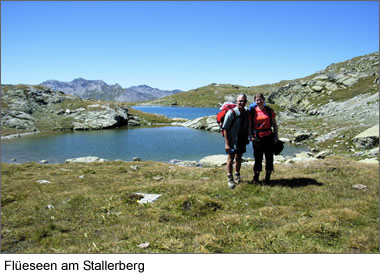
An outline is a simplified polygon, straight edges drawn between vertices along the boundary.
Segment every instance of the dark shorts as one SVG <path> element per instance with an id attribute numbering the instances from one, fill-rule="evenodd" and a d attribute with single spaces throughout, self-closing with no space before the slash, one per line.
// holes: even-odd
<path id="1" fill-rule="evenodd" d="M 226 151 L 226 154 L 244 154 L 246 152 L 246 148 L 240 148 L 242 149 L 238 149 L 234 150 L 236 149 L 231 149 L 229 153 Z"/>
<path id="2" fill-rule="evenodd" d="M 246 141 L 239 141 L 237 147 L 237 149 L 231 149 L 229 153 L 227 151 L 226 154 L 244 154 L 246 151 L 246 143 L 247 145 Z"/>

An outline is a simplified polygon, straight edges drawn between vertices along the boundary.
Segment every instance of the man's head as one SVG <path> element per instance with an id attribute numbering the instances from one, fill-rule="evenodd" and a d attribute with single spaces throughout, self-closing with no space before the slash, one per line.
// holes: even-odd
<path id="1" fill-rule="evenodd" d="M 237 104 L 239 109 L 240 109 L 244 108 L 247 102 L 247 98 L 246 94 L 243 93 L 239 94 L 239 95 L 237 99 Z"/>

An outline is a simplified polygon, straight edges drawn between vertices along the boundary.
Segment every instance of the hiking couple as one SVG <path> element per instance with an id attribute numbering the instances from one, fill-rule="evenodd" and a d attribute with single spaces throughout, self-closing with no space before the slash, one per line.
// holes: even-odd
<path id="1" fill-rule="evenodd" d="M 253 179 L 250 183 L 259 183 L 259 176 L 262 169 L 262 165 L 263 155 L 265 154 L 266 171 L 265 184 L 269 184 L 271 173 L 273 170 L 273 161 L 274 147 L 278 140 L 278 131 L 275 117 L 276 115 L 274 111 L 265 105 L 265 99 L 263 94 L 256 94 L 254 98 L 256 105 L 252 106 L 246 111 L 247 96 L 244 94 L 240 94 L 237 99 L 237 105 L 226 113 L 222 127 L 225 143 L 225 150 L 227 154 L 227 165 L 228 187 L 232 189 L 241 181 L 240 172 L 242 155 L 246 152 L 246 145 L 251 141 L 253 146 L 255 162 L 253 170 L 254 174 Z M 235 161 L 235 181 L 233 174 L 233 164 Z"/>

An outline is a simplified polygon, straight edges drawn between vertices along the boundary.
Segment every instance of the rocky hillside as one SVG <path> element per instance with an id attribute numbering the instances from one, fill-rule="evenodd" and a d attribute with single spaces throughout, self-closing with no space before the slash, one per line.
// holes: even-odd
<path id="1" fill-rule="evenodd" d="M 378 53 L 374 53 L 365 56 L 357 57 L 347 61 L 331 65 L 311 76 L 291 81 L 286 84 L 279 87 L 271 89 L 268 99 L 270 103 L 280 104 L 281 108 L 295 112 L 304 112 L 313 115 L 320 113 L 326 113 L 330 114 L 331 110 L 325 110 L 327 105 L 333 102 L 342 102 L 361 95 L 372 95 L 378 92 L 379 76 L 379 60 Z M 368 102 L 374 102 L 373 98 Z"/>
<path id="2" fill-rule="evenodd" d="M 133 114 L 129 113 L 129 108 L 121 103 L 114 102 L 83 100 L 79 97 L 52 90 L 46 87 L 40 86 L 12 85 L 1 85 L 1 91 L 2 95 L 1 100 L 1 116 L 2 136 L 17 133 L 23 133 L 37 131 L 51 131 L 104 129 L 125 126 L 137 126 L 148 122 L 143 119 L 138 117 L 135 109 Z"/>
<path id="3" fill-rule="evenodd" d="M 236 94 L 243 92 L 247 94 L 250 102 L 253 101 L 253 96 L 257 93 L 262 92 L 267 96 L 270 103 L 274 104 L 279 110 L 304 113 L 316 114 L 321 106 L 334 101 L 345 101 L 353 97 L 363 94 L 378 93 L 379 75 L 379 59 L 378 52 L 363 56 L 357 57 L 343 62 L 330 65 L 325 69 L 307 77 L 289 81 L 282 81 L 278 83 L 247 87 L 229 84 L 211 84 L 207 86 L 168 96 L 145 104 L 190 106 L 196 106 L 215 107 L 226 101 L 234 101 Z"/>
<path id="4" fill-rule="evenodd" d="M 152 100 L 180 92 L 180 90 L 169 91 L 152 88 L 146 85 L 134 86 L 124 89 L 119 84 L 109 85 L 101 80 L 86 80 L 81 77 L 70 82 L 65 82 L 54 80 L 49 80 L 40 84 L 53 90 L 62 92 L 80 97 L 84 99 L 105 100 L 110 101 L 133 102 Z"/>
<path id="5" fill-rule="evenodd" d="M 238 93 L 245 92 L 248 96 L 249 102 L 253 101 L 253 95 L 261 91 L 267 98 L 268 103 L 277 113 L 277 121 L 279 125 L 279 132 L 280 136 L 295 144 L 305 145 L 317 153 L 321 151 L 346 155 L 350 157 L 363 158 L 378 158 L 379 133 L 378 129 L 379 119 L 379 57 L 377 52 L 368 55 L 357 57 L 347 61 L 330 65 L 325 69 L 310 76 L 290 81 L 283 81 L 274 84 L 249 87 L 227 84 L 215 84 L 149 102 L 151 104 L 187 106 L 217 106 L 226 101 L 235 101 Z M 217 131 L 218 127 L 215 120 L 215 116 L 208 116 L 181 124 L 193 128 Z M 363 132 L 370 128 L 372 132 L 365 136 L 357 138 Z"/>

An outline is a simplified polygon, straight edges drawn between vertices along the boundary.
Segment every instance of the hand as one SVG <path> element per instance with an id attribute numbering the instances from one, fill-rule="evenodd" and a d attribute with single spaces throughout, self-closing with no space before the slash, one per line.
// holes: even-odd
<path id="1" fill-rule="evenodd" d="M 274 143 L 277 143 L 279 141 L 278 136 L 275 136 L 274 139 Z"/>
<path id="2" fill-rule="evenodd" d="M 228 153 L 230 153 L 231 149 L 229 145 L 230 144 L 225 144 L 225 151 Z"/>

